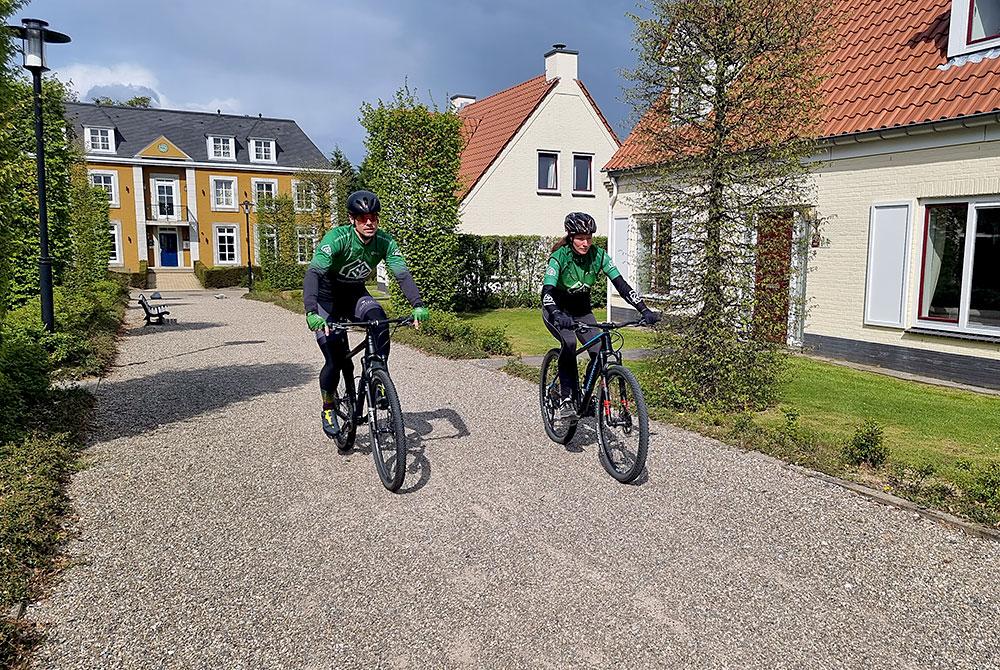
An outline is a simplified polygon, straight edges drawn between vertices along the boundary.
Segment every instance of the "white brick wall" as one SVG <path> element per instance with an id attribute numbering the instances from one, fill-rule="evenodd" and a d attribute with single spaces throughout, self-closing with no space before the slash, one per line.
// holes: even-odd
<path id="1" fill-rule="evenodd" d="M 924 198 L 967 197 L 1000 194 L 1000 142 L 981 142 L 976 144 L 834 161 L 821 168 L 816 175 L 818 213 L 829 218 L 823 232 L 830 244 L 816 251 L 807 281 L 809 305 L 805 333 L 999 359 L 1000 345 L 931 336 L 908 335 L 901 329 L 866 326 L 863 321 L 870 207 L 876 202 L 911 201 L 910 260 L 906 291 L 905 327 L 913 327 L 918 309 L 920 266 L 923 240 Z"/>

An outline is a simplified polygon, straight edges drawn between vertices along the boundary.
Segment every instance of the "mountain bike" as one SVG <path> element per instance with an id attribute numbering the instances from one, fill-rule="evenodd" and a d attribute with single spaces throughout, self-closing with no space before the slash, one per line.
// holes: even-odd
<path id="1" fill-rule="evenodd" d="M 595 327 L 601 331 L 576 350 L 577 357 L 597 341 L 602 345 L 595 361 L 588 366 L 583 385 L 575 400 L 576 416 L 564 419 L 557 418 L 561 397 L 558 378 L 559 348 L 552 348 L 543 359 L 540 378 L 540 406 L 545 432 L 555 443 L 568 444 L 573 437 L 582 418 L 596 414 L 598 427 L 599 459 L 607 472 L 619 482 L 629 483 L 641 474 L 645 466 L 649 438 L 648 411 L 641 389 L 633 373 L 623 365 L 620 351 L 625 338 L 617 330 L 625 327 L 644 324 L 642 320 L 621 323 L 576 324 L 578 332 Z M 600 386 L 595 404 L 594 392 L 598 382 Z"/>
<path id="2" fill-rule="evenodd" d="M 334 417 L 338 431 L 334 439 L 339 451 L 343 453 L 353 448 L 358 425 L 368 423 L 372 454 L 378 474 L 385 488 L 393 492 L 398 491 L 405 477 L 407 448 L 404 423 L 398 395 L 383 357 L 378 354 L 372 331 L 374 327 L 385 325 L 404 325 L 413 322 L 412 315 L 402 318 L 328 324 L 332 328 L 364 327 L 366 332 L 364 340 L 348 353 L 348 359 L 352 359 L 363 351 L 361 375 L 355 379 L 352 375 L 349 383 L 347 373 L 341 375 L 334 399 Z"/>

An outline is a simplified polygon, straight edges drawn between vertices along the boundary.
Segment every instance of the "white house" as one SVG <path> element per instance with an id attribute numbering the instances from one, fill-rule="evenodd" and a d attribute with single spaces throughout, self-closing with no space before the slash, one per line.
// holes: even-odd
<path id="1" fill-rule="evenodd" d="M 837 0 L 836 14 L 850 18 L 839 25 L 827 68 L 825 126 L 820 167 L 815 174 L 816 202 L 801 204 L 827 220 L 823 244 L 815 248 L 808 267 L 789 254 L 789 262 L 802 265 L 790 289 L 806 296 L 807 313 L 788 317 L 788 341 L 827 356 L 1000 389 L 1000 0 L 902 0 L 892 3 L 865 3 Z M 644 217 L 638 198 L 637 176 L 656 160 L 643 142 L 640 124 L 605 168 L 614 198 L 607 214 L 616 261 L 645 293 L 656 293 L 649 276 L 668 286 L 669 261 L 669 227 L 659 231 L 655 217 Z M 612 295 L 612 313 L 620 316 L 627 306 Z M 798 232 L 808 235 L 808 222 L 799 220 Z"/>
<path id="2" fill-rule="evenodd" d="M 460 202 L 461 232 L 485 235 L 535 234 L 556 236 L 562 233 L 562 220 L 569 211 L 586 211 L 600 221 L 599 234 L 604 234 L 608 197 L 599 172 L 621 145 L 617 137 L 578 76 L 578 53 L 558 44 L 544 56 L 545 73 L 480 100 L 467 96 L 454 96 L 450 99 L 463 121 L 466 144 L 462 152 Z"/>

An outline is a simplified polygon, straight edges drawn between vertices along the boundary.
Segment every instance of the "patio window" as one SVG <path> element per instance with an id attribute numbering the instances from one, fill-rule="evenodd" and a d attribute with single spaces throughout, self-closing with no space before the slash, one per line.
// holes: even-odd
<path id="1" fill-rule="evenodd" d="M 1000 329 L 1000 206 L 963 203 L 927 205 L 926 211 L 920 292 L 919 319 L 949 325 L 965 330 L 989 330 Z"/>

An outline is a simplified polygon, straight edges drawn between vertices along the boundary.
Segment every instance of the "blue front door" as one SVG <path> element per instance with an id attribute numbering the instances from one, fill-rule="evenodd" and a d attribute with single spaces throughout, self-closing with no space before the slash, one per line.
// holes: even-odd
<path id="1" fill-rule="evenodd" d="M 176 232 L 159 232 L 160 252 L 160 261 L 162 267 L 178 267 L 178 251 L 177 236 Z"/>

